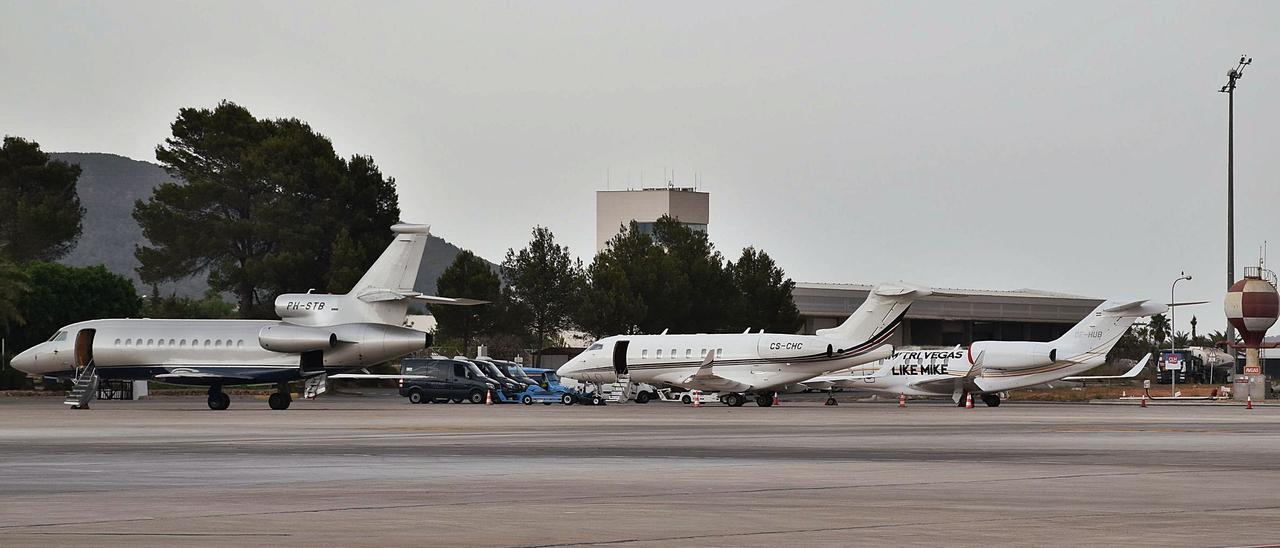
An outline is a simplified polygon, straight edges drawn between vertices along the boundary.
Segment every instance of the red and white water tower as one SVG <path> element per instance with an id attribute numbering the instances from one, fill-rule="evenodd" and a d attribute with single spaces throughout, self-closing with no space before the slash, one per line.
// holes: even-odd
<path id="1" fill-rule="evenodd" d="M 1245 267 L 1244 277 L 1229 288 L 1224 304 L 1227 320 L 1240 332 L 1243 344 L 1237 346 L 1245 348 L 1246 361 L 1242 374 L 1236 375 L 1233 387 L 1234 398 L 1242 401 L 1251 395 L 1254 399 L 1266 398 L 1266 379 L 1261 367 L 1260 352 L 1266 332 L 1276 321 L 1280 313 L 1280 296 L 1277 292 L 1277 281 L 1275 273 L 1264 268 L 1261 262 L 1258 267 Z"/>

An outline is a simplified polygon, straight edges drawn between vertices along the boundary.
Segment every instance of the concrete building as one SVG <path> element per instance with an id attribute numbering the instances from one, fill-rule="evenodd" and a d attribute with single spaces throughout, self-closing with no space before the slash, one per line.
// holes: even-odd
<path id="1" fill-rule="evenodd" d="M 598 252 L 631 221 L 637 221 L 640 232 L 651 232 L 655 222 L 664 215 L 669 215 L 689 227 L 705 232 L 709 221 L 709 193 L 697 191 L 693 188 L 673 187 L 663 187 L 634 190 L 596 191 L 597 203 L 596 208 L 597 224 L 596 235 Z"/>
<path id="2" fill-rule="evenodd" d="M 970 343 L 976 340 L 1022 340 L 1049 341 L 1061 335 L 1101 303 L 1101 299 L 1030 289 L 1009 291 L 989 290 L 948 290 L 964 297 L 926 297 L 915 302 L 908 311 L 904 322 L 889 342 L 896 346 L 947 346 Z M 866 298 L 873 285 L 867 284 L 797 283 L 792 296 L 804 322 L 802 333 L 812 334 L 818 329 L 833 327 L 844 321 Z"/>

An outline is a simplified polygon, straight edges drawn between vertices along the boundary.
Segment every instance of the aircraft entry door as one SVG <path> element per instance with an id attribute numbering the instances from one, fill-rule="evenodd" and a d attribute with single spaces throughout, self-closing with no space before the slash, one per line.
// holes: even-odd
<path id="1" fill-rule="evenodd" d="M 92 348 L 96 329 L 83 329 L 78 332 L 76 336 L 74 351 L 74 364 L 77 371 L 91 365 L 93 361 Z"/>
<path id="2" fill-rule="evenodd" d="M 629 341 L 624 340 L 620 340 L 614 343 L 613 356 L 613 362 L 615 373 L 618 375 L 628 374 L 628 369 L 626 360 L 626 356 L 629 344 Z"/>

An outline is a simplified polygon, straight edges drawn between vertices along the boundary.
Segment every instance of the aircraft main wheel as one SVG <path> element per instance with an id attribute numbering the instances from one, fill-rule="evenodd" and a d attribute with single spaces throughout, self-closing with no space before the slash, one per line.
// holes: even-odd
<path id="1" fill-rule="evenodd" d="M 274 410 L 285 410 L 291 405 L 291 399 L 288 395 L 278 392 L 270 395 L 268 399 L 269 407 Z"/>
<path id="2" fill-rule="evenodd" d="M 411 391 L 408 395 L 408 399 L 411 404 L 423 404 L 423 395 L 420 391 L 415 389 Z"/>
<path id="3" fill-rule="evenodd" d="M 532 405 L 534 402 L 533 398 L 529 395 L 526 395 L 522 397 L 521 402 L 526 405 Z"/>
<path id="4" fill-rule="evenodd" d="M 756 402 L 759 407 L 769 407 L 773 404 L 771 396 L 766 394 L 760 394 L 755 397 Z"/>
<path id="5" fill-rule="evenodd" d="M 732 393 L 723 397 L 721 401 L 726 405 L 732 407 L 737 407 L 741 406 L 745 403 L 745 399 L 741 394 Z"/>
<path id="6" fill-rule="evenodd" d="M 651 399 L 650 393 L 643 391 L 636 394 L 635 398 L 635 402 L 639 404 L 647 404 Z"/>
<path id="7" fill-rule="evenodd" d="M 981 396 L 982 401 L 989 407 L 998 407 L 1001 402 L 1001 398 L 999 394 L 985 394 Z"/>
<path id="8" fill-rule="evenodd" d="M 230 402 L 230 397 L 224 393 L 220 392 L 212 393 L 208 396 L 208 405 L 211 410 L 225 410 L 229 408 Z"/>
<path id="9" fill-rule="evenodd" d="M 478 390 L 473 390 L 469 395 L 468 399 L 471 403 L 475 404 L 479 404 L 483 403 L 485 398 L 483 393 Z"/>
<path id="10" fill-rule="evenodd" d="M 574 397 L 569 394 L 564 394 L 561 398 L 561 403 L 565 405 L 572 405 L 574 402 Z"/>

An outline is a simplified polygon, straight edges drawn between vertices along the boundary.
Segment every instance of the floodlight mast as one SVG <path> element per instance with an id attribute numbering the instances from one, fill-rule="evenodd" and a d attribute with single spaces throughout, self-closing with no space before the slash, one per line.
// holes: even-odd
<path id="1" fill-rule="evenodd" d="M 1234 92 L 1238 80 L 1242 77 L 1244 68 L 1252 62 L 1252 58 L 1242 55 L 1236 67 L 1227 71 L 1228 81 L 1219 91 L 1228 94 L 1229 99 L 1228 120 L 1228 155 L 1227 178 L 1227 285 L 1228 289 L 1235 283 L 1234 272 L 1234 199 L 1233 176 L 1233 130 Z M 1235 329 L 1229 322 L 1225 331 L 1225 340 L 1229 346 L 1235 339 Z"/>

